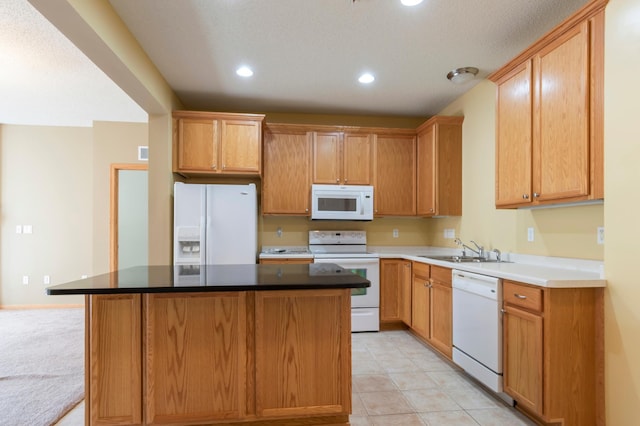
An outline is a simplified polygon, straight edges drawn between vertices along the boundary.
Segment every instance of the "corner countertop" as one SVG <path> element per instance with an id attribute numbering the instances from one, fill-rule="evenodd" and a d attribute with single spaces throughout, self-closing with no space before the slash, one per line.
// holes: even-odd
<path id="1" fill-rule="evenodd" d="M 405 246 L 398 247 L 384 246 L 375 247 L 369 246 L 369 251 L 378 253 L 382 259 L 387 258 L 401 258 L 489 276 L 521 282 L 543 287 L 558 288 L 606 287 L 606 279 L 602 278 L 603 271 L 602 262 L 579 259 L 506 254 L 511 262 L 489 263 L 461 263 L 432 259 L 427 256 L 449 255 L 454 253 L 451 249 L 435 248 L 437 247 Z M 455 254 L 459 253 L 458 249 Z"/>
<path id="2" fill-rule="evenodd" d="M 154 266 L 138 266 L 46 288 L 48 295 L 146 293 L 191 292 L 265 291 L 274 290 L 308 290 L 346 288 L 365 288 L 371 286 L 369 281 L 334 264 L 306 264 L 272 265 L 247 264 L 242 265 L 174 266 L 170 265 Z"/>

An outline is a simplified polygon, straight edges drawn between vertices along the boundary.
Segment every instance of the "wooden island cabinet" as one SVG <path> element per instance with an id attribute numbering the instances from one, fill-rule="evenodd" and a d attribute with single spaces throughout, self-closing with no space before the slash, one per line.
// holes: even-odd
<path id="1" fill-rule="evenodd" d="M 88 425 L 249 425 L 253 426 L 348 425 L 351 408 L 351 289 L 370 286 L 367 280 L 346 270 L 317 274 L 310 265 L 227 265 L 203 267 L 206 285 L 173 284 L 173 266 L 136 267 L 50 288 L 48 294 L 86 294 L 85 416 Z"/>

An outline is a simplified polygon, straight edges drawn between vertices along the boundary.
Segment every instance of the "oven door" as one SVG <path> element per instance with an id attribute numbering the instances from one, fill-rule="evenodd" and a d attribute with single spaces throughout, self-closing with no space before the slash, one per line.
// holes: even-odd
<path id="1" fill-rule="evenodd" d="M 365 278 L 371 282 L 371 286 L 367 288 L 357 289 L 352 290 L 351 304 L 352 308 L 357 308 L 361 307 L 370 308 L 379 308 L 379 258 L 316 258 L 313 263 L 334 263 L 343 268 L 359 275 Z"/>

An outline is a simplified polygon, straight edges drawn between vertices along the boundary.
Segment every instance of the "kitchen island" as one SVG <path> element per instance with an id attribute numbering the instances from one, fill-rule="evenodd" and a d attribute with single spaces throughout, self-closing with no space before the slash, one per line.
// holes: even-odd
<path id="1" fill-rule="evenodd" d="M 155 425 L 223 424 L 234 425 L 348 425 L 351 408 L 351 364 L 350 301 L 351 289 L 369 287 L 368 280 L 332 264 L 303 265 L 226 265 L 199 267 L 150 266 L 132 268 L 48 288 L 48 295 L 84 294 L 86 299 L 85 373 L 86 424 Z"/>

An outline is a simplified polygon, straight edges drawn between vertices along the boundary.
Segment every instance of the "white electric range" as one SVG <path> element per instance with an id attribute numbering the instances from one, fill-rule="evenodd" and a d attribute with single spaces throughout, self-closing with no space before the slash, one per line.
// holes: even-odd
<path id="1" fill-rule="evenodd" d="M 366 231 L 309 231 L 309 250 L 313 255 L 315 263 L 334 263 L 363 277 L 371 282 L 371 287 L 362 289 L 353 289 L 351 298 L 352 312 L 352 332 L 379 331 L 380 284 L 379 279 L 379 254 L 367 252 L 366 237 Z"/>

